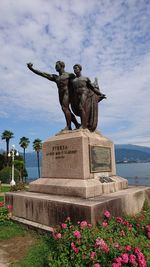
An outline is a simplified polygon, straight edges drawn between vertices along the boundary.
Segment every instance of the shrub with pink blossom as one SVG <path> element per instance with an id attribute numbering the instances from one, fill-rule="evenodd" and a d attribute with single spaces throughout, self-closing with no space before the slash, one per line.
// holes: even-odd
<path id="1" fill-rule="evenodd" d="M 7 205 L 9 206 L 5 207 L 4 202 L 0 202 L 0 225 L 4 223 L 5 223 L 5 221 L 9 220 L 11 216 L 10 215 L 12 212 L 13 206 L 11 205 Z"/>
<path id="2" fill-rule="evenodd" d="M 105 212 L 103 221 L 96 227 L 94 227 L 85 220 L 79 222 L 75 225 L 72 224 L 70 218 L 68 219 L 53 231 L 51 238 L 49 240 L 50 245 L 49 262 L 49 266 L 54 267 L 60 266 L 71 267 L 117 267 L 150 267 L 150 240 L 148 236 L 150 229 L 149 221 L 150 217 L 150 210 L 144 211 L 135 216 L 113 217 L 109 211 Z"/>

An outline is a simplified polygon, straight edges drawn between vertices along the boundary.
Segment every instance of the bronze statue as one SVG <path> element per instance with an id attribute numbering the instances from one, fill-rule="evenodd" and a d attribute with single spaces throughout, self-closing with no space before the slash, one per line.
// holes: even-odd
<path id="1" fill-rule="evenodd" d="M 32 63 L 26 63 L 29 69 L 36 74 L 56 83 L 58 88 L 59 97 L 59 101 L 65 116 L 66 122 L 66 126 L 64 130 L 71 130 L 71 122 L 73 122 L 77 129 L 79 128 L 90 129 L 88 130 L 93 131 L 96 129 L 98 121 L 98 102 L 107 97 L 100 92 L 97 80 L 92 84 L 89 78 L 81 75 L 82 66 L 79 64 L 75 64 L 73 68 L 75 75 L 72 73 L 65 72 L 65 64 L 61 61 L 57 61 L 55 67 L 55 68 L 59 75 L 54 74 L 50 74 L 34 69 Z M 80 117 L 81 121 L 81 125 L 77 122 L 75 115 Z M 69 104 L 71 104 L 72 113 L 70 109 Z"/>
<path id="2" fill-rule="evenodd" d="M 36 74 L 48 79 L 49 80 L 54 82 L 57 84 L 59 96 L 59 101 L 65 116 L 66 122 L 66 126 L 64 130 L 71 130 L 71 121 L 73 122 L 77 129 L 78 127 L 79 129 L 80 125 L 77 121 L 75 116 L 74 115 L 71 111 L 69 107 L 69 88 L 70 80 L 74 78 L 75 76 L 75 75 L 71 73 L 65 72 L 65 66 L 64 62 L 60 61 L 57 61 L 55 67 L 56 71 L 60 74 L 58 75 L 54 74 L 50 74 L 43 72 L 40 71 L 33 68 L 33 64 L 31 63 L 27 63 L 28 68 L 33 72 Z"/>
<path id="3" fill-rule="evenodd" d="M 70 93 L 70 97 L 71 107 L 75 115 L 80 116 L 81 120 L 81 128 L 87 128 L 91 131 L 93 131 L 96 129 L 98 120 L 98 102 L 105 98 L 106 98 L 106 96 L 100 92 L 98 84 L 96 79 L 94 84 L 92 84 L 89 78 L 81 75 L 82 66 L 79 64 L 75 64 L 73 68 L 76 75 L 76 76 L 72 81 L 72 92 Z"/>

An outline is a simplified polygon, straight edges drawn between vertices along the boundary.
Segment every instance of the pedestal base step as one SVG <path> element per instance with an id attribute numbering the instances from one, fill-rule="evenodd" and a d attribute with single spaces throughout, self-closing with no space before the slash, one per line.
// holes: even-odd
<path id="1" fill-rule="evenodd" d="M 95 225 L 103 218 L 103 214 L 104 210 L 109 210 L 113 216 L 120 216 L 123 214 L 135 214 L 141 211 L 145 201 L 150 205 L 150 187 L 138 186 L 140 187 L 133 187 L 110 194 L 88 199 L 81 199 L 83 198 L 65 196 L 44 194 L 40 193 L 24 192 L 13 192 L 6 193 L 5 197 L 6 205 L 11 204 L 13 207 L 13 216 L 17 217 L 33 222 L 50 227 L 54 227 L 60 223 L 65 221 L 67 217 L 70 217 L 73 223 L 77 223 L 77 221 L 85 220 L 91 224 Z"/>
<path id="2" fill-rule="evenodd" d="M 103 194 L 107 194 L 119 191 L 119 190 L 126 189 L 128 186 L 128 180 L 124 178 L 117 176 L 113 176 L 111 177 L 105 177 L 105 181 L 103 177 L 102 177 L 91 179 L 76 179 L 48 178 L 40 178 L 30 183 L 29 187 L 29 191 L 34 192 L 44 193 L 51 194 L 57 194 L 62 195 L 79 197 L 86 198 L 96 197 L 101 195 Z"/>

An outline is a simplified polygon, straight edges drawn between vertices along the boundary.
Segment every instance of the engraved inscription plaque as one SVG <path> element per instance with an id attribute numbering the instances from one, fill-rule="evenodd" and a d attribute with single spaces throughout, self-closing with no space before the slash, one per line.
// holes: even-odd
<path id="1" fill-rule="evenodd" d="M 90 168 L 91 172 L 110 172 L 112 170 L 111 163 L 111 149 L 107 147 L 95 146 L 90 146 Z"/>

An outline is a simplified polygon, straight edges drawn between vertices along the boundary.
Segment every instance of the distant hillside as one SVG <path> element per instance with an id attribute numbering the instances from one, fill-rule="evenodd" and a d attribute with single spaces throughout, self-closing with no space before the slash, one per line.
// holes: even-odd
<path id="1" fill-rule="evenodd" d="M 146 162 L 150 161 L 150 153 L 145 152 L 136 150 L 127 149 L 119 148 L 121 149 L 115 148 L 115 152 L 116 162 L 128 161 L 131 162 Z"/>
<path id="2" fill-rule="evenodd" d="M 132 150 L 136 150 L 148 153 L 150 153 L 150 147 L 140 146 L 128 144 L 116 144 L 115 147 L 117 149 L 125 149 Z"/>

